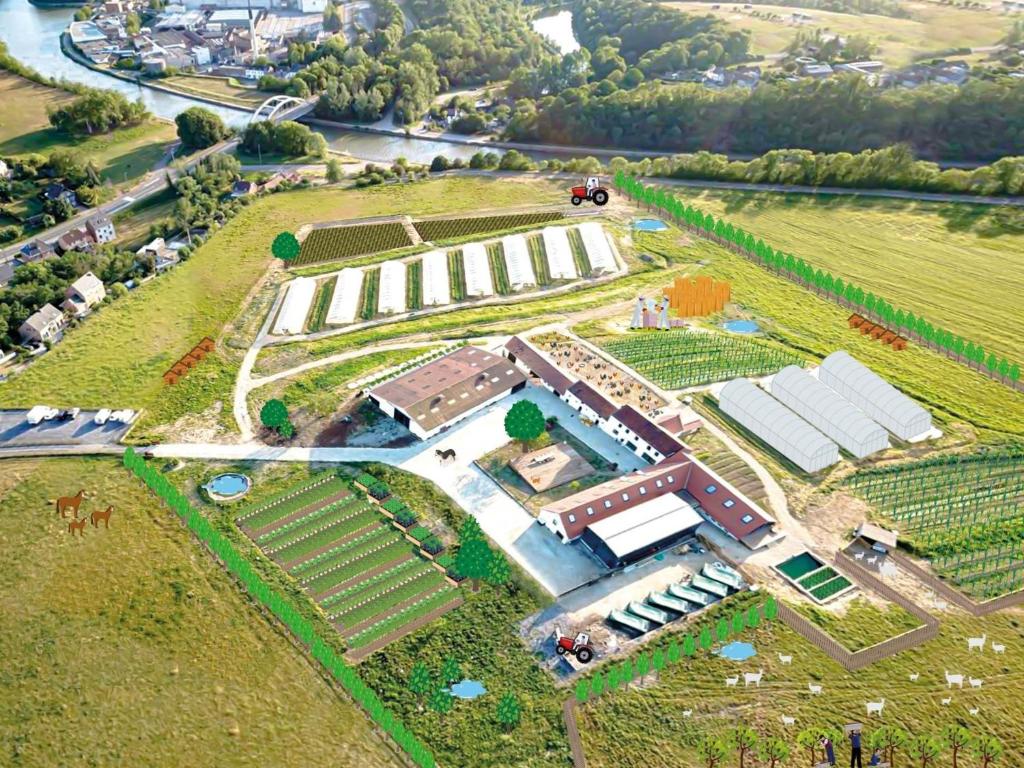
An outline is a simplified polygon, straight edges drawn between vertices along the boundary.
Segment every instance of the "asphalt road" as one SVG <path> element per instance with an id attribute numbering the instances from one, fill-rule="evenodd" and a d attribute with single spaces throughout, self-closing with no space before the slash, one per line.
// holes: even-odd
<path id="1" fill-rule="evenodd" d="M 90 411 L 82 410 L 75 419 L 65 421 L 49 420 L 32 427 L 26 420 L 28 410 L 2 410 L 0 414 L 0 453 L 5 449 L 15 449 L 87 446 L 108 446 L 115 447 L 128 431 L 130 425 L 111 422 L 101 426 L 94 423 L 95 410 Z"/>

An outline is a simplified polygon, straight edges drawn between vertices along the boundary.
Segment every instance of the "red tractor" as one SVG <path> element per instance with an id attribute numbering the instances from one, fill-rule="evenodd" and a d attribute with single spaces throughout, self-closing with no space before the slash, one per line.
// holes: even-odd
<path id="1" fill-rule="evenodd" d="M 560 631 L 556 627 L 556 652 L 559 656 L 572 655 L 582 664 L 587 664 L 593 659 L 594 653 L 593 647 L 590 644 L 589 634 L 581 632 L 577 634 L 575 638 L 561 635 Z"/>
<path id="2" fill-rule="evenodd" d="M 571 201 L 574 206 L 579 206 L 584 200 L 593 202 L 596 206 L 603 206 L 609 201 L 609 193 L 607 189 L 601 185 L 599 177 L 588 177 L 584 185 L 576 186 L 571 189 Z"/>

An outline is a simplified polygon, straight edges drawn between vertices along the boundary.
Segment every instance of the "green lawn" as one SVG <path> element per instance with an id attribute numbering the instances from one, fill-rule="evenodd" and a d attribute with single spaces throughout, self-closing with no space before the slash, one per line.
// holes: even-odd
<path id="1" fill-rule="evenodd" d="M 5 543 L 0 560 L 0 639 L 4 660 L 0 684 L 0 732 L 5 766 L 126 765 L 172 768 L 197 765 L 197 755 L 214 756 L 220 766 L 400 765 L 373 733 L 365 716 L 327 684 L 275 626 L 271 626 L 171 514 L 114 460 L 6 460 L 0 470 L 0 535 Z M 87 489 L 83 512 L 115 506 L 108 530 L 87 527 L 83 538 L 71 538 L 49 499 Z"/>
<path id="2" fill-rule="evenodd" d="M 922 624 L 917 618 L 899 606 L 889 604 L 883 611 L 863 597 L 856 597 L 844 605 L 827 608 L 815 606 L 804 600 L 790 605 L 824 630 L 851 651 L 860 650 L 916 628 Z"/>
<path id="3" fill-rule="evenodd" d="M 219 100 L 254 109 L 274 94 L 242 86 L 233 78 L 199 76 L 180 74 L 160 80 L 160 84 L 188 94 Z"/>
<path id="4" fill-rule="evenodd" d="M 938 639 L 850 674 L 780 622 L 763 622 L 758 630 L 746 630 L 742 639 L 753 643 L 758 655 L 742 664 L 703 652 L 669 667 L 645 688 L 609 693 L 579 708 L 579 722 L 588 764 L 596 768 L 642 765 L 652 768 L 697 768 L 706 764 L 699 760 L 695 747 L 706 734 L 722 735 L 737 724 L 749 725 L 762 736 L 781 736 L 793 750 L 787 765 L 809 765 L 808 753 L 795 745 L 798 731 L 823 727 L 840 728 L 849 721 L 862 722 L 867 733 L 884 724 L 898 726 L 913 734 L 937 733 L 946 724 L 962 723 L 975 734 L 986 733 L 1000 738 L 1009 756 L 1024 737 L 1024 723 L 1019 716 L 1020 674 L 1016 671 L 1024 654 L 1019 613 L 1012 612 L 981 618 L 946 613 Z M 944 669 L 984 679 L 981 690 L 952 690 L 953 703 L 945 708 L 940 700 L 950 694 L 943 678 Z M 965 637 L 983 634 L 1006 641 L 1006 656 L 968 654 Z M 761 686 L 726 688 L 723 680 L 728 676 L 764 669 Z M 885 698 L 884 718 L 866 717 L 865 702 Z M 849 750 L 841 743 L 836 751 L 840 765 L 849 758 Z M 809 696 L 808 682 L 824 686 L 822 696 Z M 905 751 L 897 753 L 896 765 L 911 765 Z M 780 665 L 779 653 L 794 657 L 791 666 Z M 796 726 L 783 727 L 782 715 L 796 718 Z M 738 762 L 734 752 L 722 765 L 735 766 Z M 948 752 L 935 765 L 950 765 Z M 979 717 L 968 715 L 968 708 L 979 708 Z M 914 683 L 908 679 L 913 672 L 921 677 Z"/>
<path id="5" fill-rule="evenodd" d="M 981 344 L 987 349 L 1024 364 L 1024 336 L 1018 331 L 1024 307 L 1024 261 L 1007 257 L 1024 249 L 1024 233 L 1009 231 L 991 219 L 994 210 L 984 206 L 934 204 L 905 201 L 834 198 L 743 192 L 701 192 L 680 188 L 672 191 L 681 199 L 741 227 L 773 246 L 807 259 L 809 263 L 886 298 L 893 305 L 923 315 L 932 322 Z"/>

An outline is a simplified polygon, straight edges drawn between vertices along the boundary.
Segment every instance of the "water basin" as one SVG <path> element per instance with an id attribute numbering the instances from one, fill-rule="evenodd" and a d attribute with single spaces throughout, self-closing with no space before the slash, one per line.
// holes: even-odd
<path id="1" fill-rule="evenodd" d="M 756 655 L 756 651 L 753 645 L 749 643 L 735 641 L 726 645 L 719 650 L 719 655 L 725 658 L 735 661 L 744 661 Z"/>
<path id="2" fill-rule="evenodd" d="M 250 477 L 237 473 L 223 473 L 212 478 L 204 487 L 207 492 L 214 500 L 221 501 L 233 500 L 242 497 L 250 490 L 252 483 Z"/>
<path id="3" fill-rule="evenodd" d="M 658 219 L 649 218 L 647 219 L 639 219 L 634 222 L 634 228 L 643 231 L 662 231 L 668 229 L 668 227 L 665 223 Z"/>
<path id="4" fill-rule="evenodd" d="M 464 679 L 464 680 L 452 686 L 449 691 L 452 696 L 462 699 L 470 700 L 486 694 L 486 690 L 482 683 L 474 680 Z"/>
<path id="5" fill-rule="evenodd" d="M 726 330 L 734 333 L 745 334 L 752 334 L 757 333 L 761 330 L 757 322 L 750 320 L 740 320 L 732 320 L 724 322 L 721 326 Z"/>

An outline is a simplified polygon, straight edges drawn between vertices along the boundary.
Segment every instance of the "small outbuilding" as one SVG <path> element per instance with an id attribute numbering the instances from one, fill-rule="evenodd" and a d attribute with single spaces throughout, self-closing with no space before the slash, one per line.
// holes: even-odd
<path id="1" fill-rule="evenodd" d="M 868 522 L 863 522 L 856 530 L 856 536 L 871 544 L 871 548 L 886 555 L 897 548 L 898 538 L 898 533 L 896 532 Z"/>

